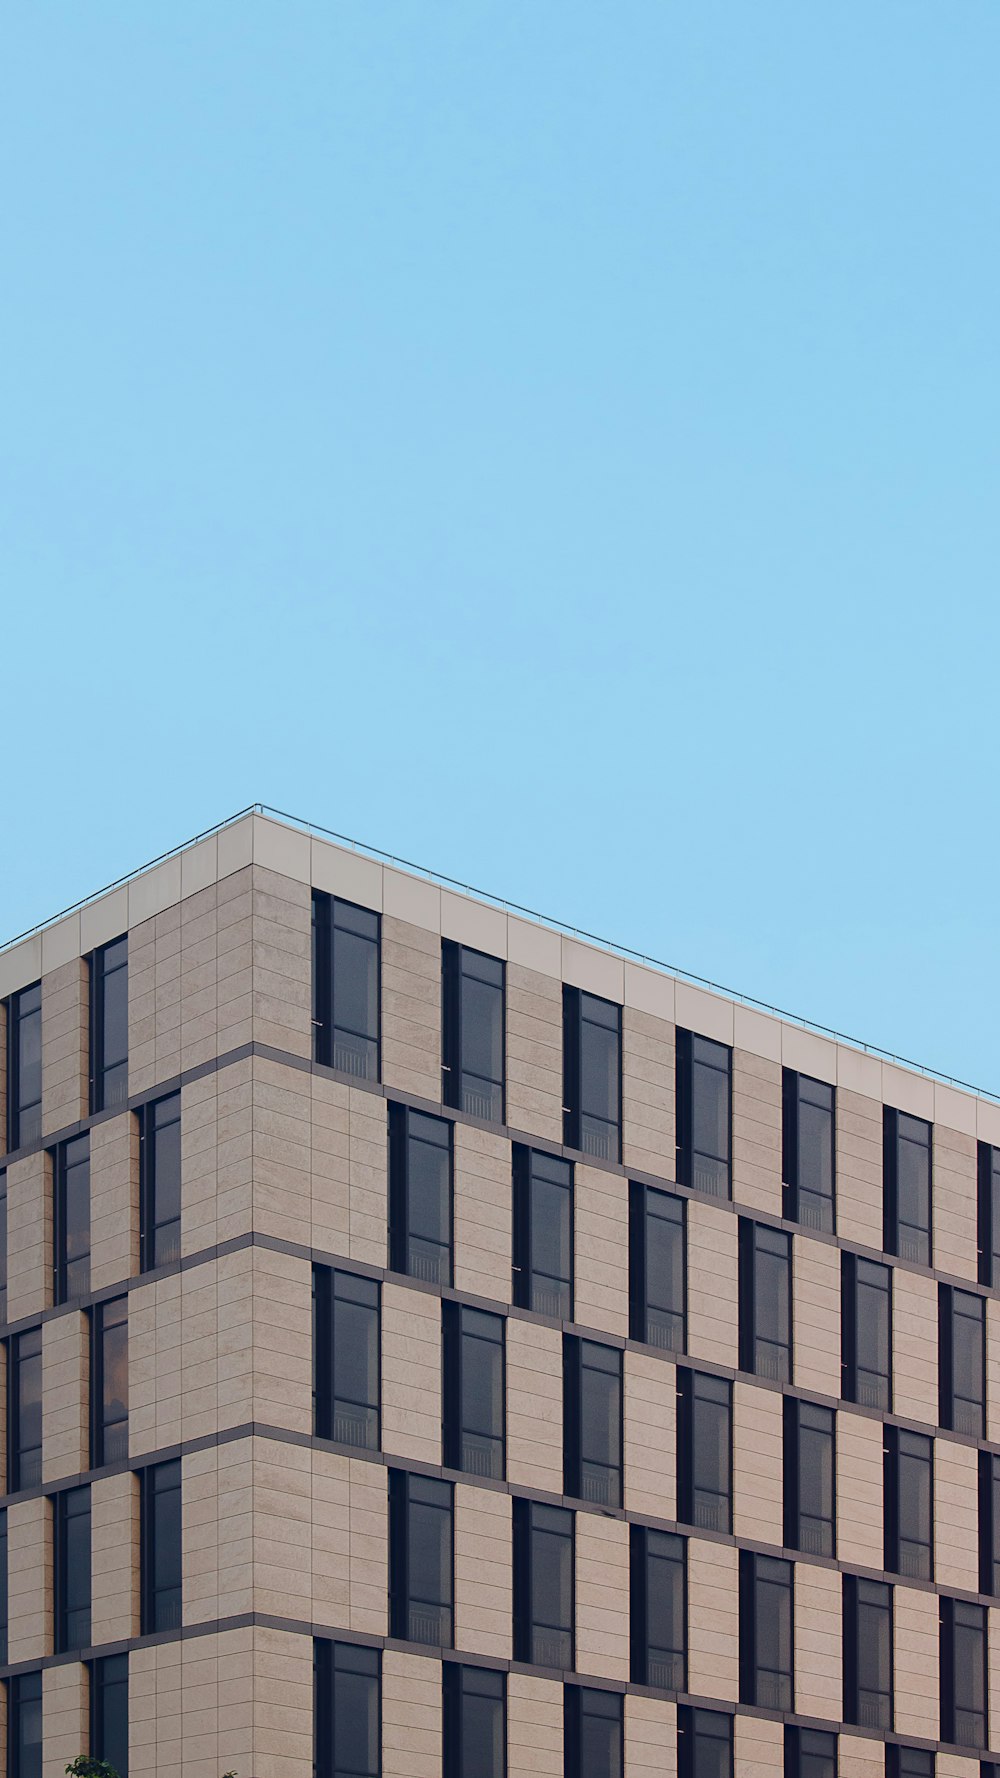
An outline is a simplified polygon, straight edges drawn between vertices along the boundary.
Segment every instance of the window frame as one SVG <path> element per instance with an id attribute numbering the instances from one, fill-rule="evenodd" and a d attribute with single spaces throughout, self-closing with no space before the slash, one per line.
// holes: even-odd
<path id="1" fill-rule="evenodd" d="M 695 1778 L 696 1740 L 702 1728 L 707 1732 L 709 1725 L 726 1724 L 725 1734 L 712 1737 L 725 1742 L 728 1753 L 728 1778 L 734 1778 L 734 1716 L 732 1712 L 706 1708 L 701 1706 L 679 1705 L 677 1723 L 678 1778 Z"/>
<path id="2" fill-rule="evenodd" d="M 145 1466 L 140 1473 L 140 1619 L 142 1635 L 181 1628 L 183 1620 L 183 1503 L 182 1468 L 180 1458 Z M 157 1503 L 173 1492 L 178 1495 L 177 1510 L 178 1536 L 176 1556 L 176 1584 L 159 1588 L 156 1583 L 157 1557 L 163 1530 L 157 1519 Z M 177 1593 L 175 1621 L 161 1622 L 161 1597 L 164 1592 Z M 170 1485 L 163 1485 L 165 1470 L 173 1473 L 166 1480 Z"/>
<path id="3" fill-rule="evenodd" d="M 931 1267 L 934 1262 L 934 1156 L 933 1123 L 884 1104 L 883 1109 L 883 1247 L 885 1252 L 911 1263 Z M 926 1226 L 913 1222 L 901 1223 L 900 1215 L 901 1146 L 905 1141 L 915 1148 L 925 1148 L 927 1156 L 926 1203 Z M 901 1232 L 903 1228 L 915 1230 L 922 1239 L 920 1243 L 910 1239 L 909 1246 Z M 926 1131 L 926 1143 L 918 1142 L 909 1127 L 919 1126 Z"/>
<path id="4" fill-rule="evenodd" d="M 395 1638 L 428 1647 L 453 1649 L 454 1645 L 455 1611 L 455 1535 L 454 1484 L 450 1481 L 393 1468 L 389 1472 L 389 1572 L 390 1632 Z M 448 1599 L 414 1599 L 411 1581 L 413 1535 L 413 1511 L 414 1507 L 443 1514 L 446 1518 L 448 1546 Z M 413 1633 L 415 1606 L 437 1612 L 447 1631 L 447 1641 L 436 1641 Z"/>
<path id="5" fill-rule="evenodd" d="M 605 1778 L 620 1778 L 625 1769 L 624 1738 L 624 1694 L 619 1691 L 572 1682 L 565 1684 L 563 1689 L 564 1773 L 567 1778 L 591 1778 L 594 1768 L 586 1747 L 585 1725 L 589 1715 L 614 1723 L 618 1751 L 613 1755 Z"/>
<path id="6" fill-rule="evenodd" d="M 452 1287 L 454 1278 L 455 1191 L 454 1186 L 454 1125 L 452 1120 L 417 1110 L 399 1102 L 391 1101 L 388 1108 L 389 1128 L 389 1243 L 390 1269 L 403 1276 L 413 1277 L 436 1286 Z M 429 1147 L 437 1147 L 447 1153 L 447 1244 L 425 1236 L 415 1237 L 447 1256 L 446 1276 L 429 1277 L 411 1267 L 413 1232 L 411 1226 L 411 1146 L 413 1142 L 426 1142 Z M 431 1143 L 428 1137 L 412 1134 L 416 1119 L 439 1126 L 446 1134 L 446 1143 Z"/>
<path id="7" fill-rule="evenodd" d="M 6 1144 L 8 1155 L 42 1140 L 42 984 L 40 979 L 12 993 L 6 1000 L 6 1023 L 7 1029 Z M 30 1018 L 38 1019 L 37 1097 L 22 1101 L 24 1062 L 23 1047 L 23 1028 Z M 25 1009 L 23 1004 L 27 997 L 37 995 L 37 1005 Z M 36 1117 L 27 1131 L 23 1128 L 26 1117 L 35 1112 Z"/>
<path id="8" fill-rule="evenodd" d="M 740 1701 L 750 1705 L 788 1713 L 794 1710 L 795 1680 L 794 1564 L 788 1560 L 741 1548 L 739 1552 L 739 1679 Z M 787 1639 L 788 1669 L 764 1667 L 761 1660 L 762 1624 L 773 1620 L 763 1596 L 765 1588 L 779 1596 L 774 1602 L 778 1609 L 787 1611 L 787 1621 L 777 1632 Z"/>
<path id="9" fill-rule="evenodd" d="M 573 1672 L 576 1666 L 576 1514 L 572 1508 L 550 1505 L 514 1495 L 512 1503 L 513 1539 L 513 1644 L 515 1660 L 558 1672 Z M 563 1538 L 569 1545 L 568 1573 L 569 1577 L 568 1622 L 547 1621 L 536 1614 L 535 1571 L 537 1564 L 535 1538 L 541 1535 Z M 537 1637 L 568 1638 L 568 1661 L 541 1659 L 546 1650 L 539 1648 Z"/>
<path id="10" fill-rule="evenodd" d="M 467 1696 L 488 1696 L 488 1691 L 475 1692 L 474 1685 L 495 1687 L 498 1695 L 490 1699 L 500 1704 L 501 1740 L 499 1771 L 495 1778 L 506 1778 L 508 1757 L 507 1740 L 507 1675 L 506 1670 L 483 1666 L 467 1660 L 444 1660 L 442 1664 L 442 1778 L 481 1778 L 480 1768 L 473 1776 L 466 1757 L 466 1721 L 463 1707 Z"/>
<path id="11" fill-rule="evenodd" d="M 181 1093 L 176 1091 L 149 1099 L 138 1109 L 139 1139 L 139 1272 L 143 1274 L 159 1270 L 161 1266 L 180 1264 L 183 1224 L 182 1167 L 181 1157 L 182 1127 Z M 157 1215 L 157 1180 L 158 1154 L 156 1138 L 167 1128 L 171 1128 L 176 1124 L 178 1128 L 178 1215 L 161 1219 Z M 161 1259 L 157 1253 L 157 1239 L 161 1231 L 172 1228 L 176 1224 L 177 1233 L 177 1253 Z M 157 1123 L 157 1114 L 161 1108 L 176 1101 L 176 1115 Z"/>
<path id="12" fill-rule="evenodd" d="M 672 1692 L 686 1693 L 688 1687 L 689 1613 L 688 1558 L 688 1538 L 682 1533 L 665 1531 L 633 1521 L 630 1525 L 630 1676 L 632 1683 Z M 680 1593 L 681 1648 L 662 1651 L 675 1665 L 670 1678 L 651 1678 L 652 1662 L 649 1630 L 651 1587 L 650 1581 L 654 1563 L 666 1568 L 671 1564 Z M 671 1553 L 658 1551 L 661 1544 L 675 1546 Z M 665 1675 L 668 1664 L 663 1661 Z"/>
<path id="13" fill-rule="evenodd" d="M 563 1334 L 563 1491 L 567 1496 L 603 1507 L 620 1508 L 623 1504 L 624 1482 L 624 1381 L 622 1348 L 583 1336 Z M 586 1375 L 588 1371 L 604 1376 L 613 1376 L 617 1389 L 617 1462 L 604 1464 L 585 1456 L 588 1428 L 586 1422 Z M 609 1489 L 606 1495 L 585 1492 L 588 1468 L 602 1469 Z M 612 1365 L 599 1360 L 597 1354 L 613 1359 Z"/>
<path id="14" fill-rule="evenodd" d="M 63 1306 L 89 1294 L 92 1245 L 91 1200 L 91 1160 L 89 1131 L 63 1141 L 49 1151 L 51 1170 L 53 1217 L 53 1301 L 55 1306 Z M 69 1234 L 70 1174 L 86 1168 L 87 1250 L 71 1259 L 69 1255 Z M 80 1267 L 83 1279 L 71 1287 L 70 1267 Z M 78 1149 L 80 1153 L 79 1158 L 72 1158 Z"/>
<path id="15" fill-rule="evenodd" d="M 87 958 L 89 1001 L 88 1034 L 89 1041 L 88 1100 L 90 1116 L 95 1116 L 105 1111 L 125 1109 L 128 1097 L 128 932 L 93 950 Z M 107 982 L 112 977 L 125 972 L 125 1054 L 109 1063 L 105 1058 Z M 119 1069 L 125 1070 L 122 1090 L 109 1096 L 107 1077 Z M 119 946 L 124 946 L 124 961 L 115 961 L 108 967 L 109 954 L 114 953 Z"/>
<path id="16" fill-rule="evenodd" d="M 442 1303 L 442 1456 L 444 1466 L 465 1474 L 484 1476 L 501 1481 L 506 1478 L 506 1318 L 501 1315 L 445 1299 Z M 498 1348 L 500 1371 L 500 1426 L 498 1432 L 485 1433 L 464 1424 L 465 1344 L 466 1340 L 478 1340 Z M 483 1469 L 466 1462 L 465 1439 L 471 1435 L 490 1442 L 490 1457 L 498 1456 L 497 1466 Z M 496 1323 L 497 1338 L 475 1331 L 471 1317 Z"/>
<path id="17" fill-rule="evenodd" d="M 793 1256 L 792 1235 L 788 1232 L 740 1215 L 738 1222 L 738 1283 L 739 1365 L 747 1374 L 790 1385 L 793 1380 L 794 1351 Z M 758 1324 L 761 1305 L 769 1300 L 769 1293 L 759 1285 L 758 1269 L 762 1254 L 785 1265 L 787 1276 L 787 1324 L 785 1341 L 772 1340 L 762 1333 Z M 761 1348 L 771 1349 L 777 1355 L 773 1369 L 767 1367 L 767 1352 Z M 783 1357 L 784 1369 L 778 1360 Z"/>
<path id="18" fill-rule="evenodd" d="M 894 1590 L 892 1584 L 845 1573 L 843 1580 L 843 1719 L 850 1725 L 892 1733 L 894 1726 L 894 1687 L 895 1665 Z M 862 1610 L 879 1613 L 878 1623 L 886 1625 L 888 1644 L 886 1664 L 889 1684 L 887 1693 L 877 1687 L 862 1684 L 860 1653 L 861 1638 L 860 1632 Z M 862 1695 L 886 1703 L 885 1720 L 878 1716 L 863 1714 Z"/>
<path id="19" fill-rule="evenodd" d="M 985 1299 L 977 1293 L 957 1286 L 938 1283 L 938 1390 L 939 1423 L 942 1429 L 982 1439 L 986 1437 L 987 1390 L 987 1364 Z M 979 1343 L 979 1400 L 955 1394 L 955 1325 L 957 1317 L 977 1322 Z M 956 1408 L 960 1402 L 968 1409 L 975 1408 L 975 1425 L 971 1411 L 964 1414 Z M 977 1304 L 976 1316 L 969 1314 L 966 1304 Z"/>
<path id="20" fill-rule="evenodd" d="M 8 1534 L 8 1514 L 6 1506 L 0 1505 L 0 1664 L 4 1665 L 8 1664 L 9 1618 L 9 1565 Z"/>
<path id="21" fill-rule="evenodd" d="M 995 1452 L 980 1450 L 978 1454 L 978 1527 L 979 1549 L 979 1592 L 990 1598 L 1000 1597 L 1000 1457 Z"/>
<path id="22" fill-rule="evenodd" d="M 822 1757 L 832 1760 L 832 1778 L 836 1778 L 839 1766 L 838 1734 L 836 1730 L 825 1730 L 809 1729 L 786 1723 L 784 1731 L 783 1758 L 783 1768 L 784 1778 L 803 1778 L 803 1756 Z M 808 1740 L 831 1743 L 820 1755 L 819 1750 L 807 1748 L 803 1744 Z"/>
<path id="23" fill-rule="evenodd" d="M 696 1032 L 678 1027 L 676 1033 L 675 1076 L 676 1098 L 676 1178 L 678 1183 L 720 1201 L 732 1202 L 733 1110 L 733 1047 Z M 727 1111 L 726 1132 L 726 1153 L 718 1156 L 696 1147 L 694 1137 L 697 1109 L 696 1083 L 699 1069 L 722 1075 L 726 1082 Z M 723 1171 L 718 1175 L 725 1188 L 721 1190 L 698 1177 L 698 1158 Z M 705 1046 L 725 1057 L 725 1067 L 696 1052 L 696 1045 Z"/>
<path id="24" fill-rule="evenodd" d="M 687 1199 L 636 1180 L 629 1180 L 629 1338 L 660 1350 L 685 1354 L 687 1347 L 688 1293 L 687 1262 L 688 1233 Z M 681 1309 L 649 1304 L 649 1224 L 658 1221 L 679 1231 Z M 680 1323 L 680 1340 L 650 1339 L 651 1315 L 662 1317 L 664 1323 L 670 1322 L 672 1327 L 663 1331 L 675 1331 L 678 1318 Z M 661 1203 L 672 1207 L 667 1215 L 657 1206 Z"/>
<path id="25" fill-rule="evenodd" d="M 842 1330 L 841 1393 L 844 1400 L 887 1413 L 892 1413 L 893 1391 L 893 1268 L 878 1261 L 872 1261 L 847 1250 L 842 1250 L 841 1279 L 841 1326 Z M 879 1290 L 884 1298 L 887 1340 L 887 1365 L 885 1374 L 859 1362 L 859 1290 Z M 864 1399 L 861 1386 L 861 1377 L 877 1379 L 881 1386 L 879 1399 Z M 883 1275 L 884 1283 L 872 1276 L 877 1272 Z M 862 1267 L 865 1275 L 858 1276 Z"/>
<path id="26" fill-rule="evenodd" d="M 835 1234 L 837 1223 L 837 1189 L 836 1088 L 831 1084 L 791 1068 L 782 1068 L 782 1150 L 783 1218 L 811 1230 Z M 817 1111 L 828 1112 L 830 1125 L 830 1192 L 828 1198 L 813 1186 L 803 1185 L 801 1175 L 801 1115 L 804 1102 Z M 829 1221 L 803 1216 L 801 1199 L 803 1194 L 821 1204 L 829 1204 Z M 821 1105 L 817 1099 L 807 1097 L 810 1090 L 829 1094 L 829 1106 Z"/>
<path id="27" fill-rule="evenodd" d="M 589 1159 L 620 1165 L 622 1157 L 622 1066 L 623 1056 L 621 1004 L 564 982 L 563 994 L 563 1145 Z M 617 1119 L 605 1118 L 602 1113 L 589 1111 L 583 1104 L 584 1044 L 584 1028 L 587 1024 L 606 1031 L 614 1030 L 617 1049 L 617 1076 L 616 1081 Z M 587 1146 L 587 1119 L 604 1126 L 609 1133 L 607 1153 L 602 1147 Z M 611 1009 L 615 1024 L 586 1016 L 590 1004 Z"/>
<path id="28" fill-rule="evenodd" d="M 376 1763 L 370 1778 L 381 1778 L 383 1761 L 382 1706 L 382 1649 L 338 1638 L 313 1637 L 313 1725 L 314 1771 L 321 1778 L 342 1778 L 336 1764 L 337 1674 L 343 1672 L 375 1683 Z M 355 1771 L 348 1778 L 359 1778 Z M 338 1666 L 338 1658 L 345 1664 Z"/>
<path id="29" fill-rule="evenodd" d="M 0 1162 L 0 1324 L 7 1324 L 8 1267 L 8 1201 L 7 1168 Z"/>
<path id="30" fill-rule="evenodd" d="M 7 1767 L 9 1778 L 32 1778 L 21 1757 L 25 1749 L 20 1731 L 23 1727 L 22 1713 L 26 1704 L 38 1704 L 39 1731 L 37 1773 L 40 1778 L 43 1771 L 44 1747 L 44 1725 L 43 1682 L 41 1668 L 36 1670 L 11 1676 L 7 1683 Z"/>
<path id="31" fill-rule="evenodd" d="M 312 1059 L 318 1064 L 354 1079 L 380 1083 L 382 1079 L 382 917 L 380 912 L 314 887 L 311 893 L 312 923 Z M 336 999 L 334 933 L 339 929 L 375 947 L 376 1033 L 355 1031 L 346 1025 L 338 1026 L 335 1019 Z M 337 1055 L 336 1036 L 338 1030 L 362 1043 L 375 1045 L 375 1074 L 353 1068 L 343 1068 L 335 1059 Z M 376 923 L 374 936 L 349 925 L 350 914 L 359 914 Z M 339 909 L 347 910 L 348 918 L 338 927 L 337 914 Z"/>
<path id="32" fill-rule="evenodd" d="M 506 962 L 492 955 L 450 939 L 442 939 L 442 1102 L 481 1122 L 503 1125 L 506 1120 Z M 500 1078 L 496 1079 L 474 1074 L 463 1066 L 464 1037 L 467 1015 L 464 985 L 469 979 L 499 993 Z M 471 1080 L 482 1080 L 499 1095 L 497 1105 L 485 1111 L 466 1104 L 466 1075 Z M 466 968 L 466 960 L 481 960 L 499 970 L 499 983 L 488 980 L 485 973 L 476 974 L 474 967 Z"/>
<path id="33" fill-rule="evenodd" d="M 980 1284 L 990 1288 L 1000 1287 L 1000 1147 L 979 1140 L 977 1147 L 977 1279 Z"/>
<path id="34" fill-rule="evenodd" d="M 677 1464 L 677 1521 L 701 1529 L 721 1531 L 731 1536 L 733 1531 L 733 1386 L 729 1379 L 681 1365 L 677 1371 L 678 1409 Z M 725 1523 L 698 1518 L 698 1496 L 709 1492 L 696 1483 L 697 1410 L 700 1402 L 710 1403 L 714 1407 L 725 1407 L 728 1424 L 728 1462 L 726 1490 L 724 1494 L 713 1493 L 713 1497 L 725 1502 Z M 714 1400 L 711 1391 L 719 1391 Z"/>
<path id="35" fill-rule="evenodd" d="M 572 1162 L 548 1151 L 514 1143 L 512 1150 L 513 1213 L 512 1230 L 512 1297 L 515 1305 L 553 1321 L 573 1321 L 575 1305 L 575 1170 Z M 565 1195 L 568 1242 L 568 1276 L 544 1272 L 534 1264 L 535 1184 L 542 1184 Z M 566 1169 L 566 1181 L 535 1172 L 536 1159 L 556 1170 Z M 538 1306 L 538 1295 L 546 1281 L 551 1289 L 552 1303 L 543 1309 Z"/>
<path id="36" fill-rule="evenodd" d="M 108 1760 L 115 1768 L 121 1778 L 128 1778 L 128 1760 L 129 1656 L 127 1652 L 95 1658 L 88 1664 L 90 1707 L 90 1753 L 92 1758 Z M 124 1723 L 125 1763 L 109 1760 L 107 1709 L 108 1705 L 108 1693 L 114 1686 L 124 1690 L 125 1712 Z M 118 1676 L 108 1681 L 109 1669 L 119 1670 L 124 1666 L 124 1683 Z"/>
<path id="37" fill-rule="evenodd" d="M 788 1394 L 783 1394 L 783 1546 L 808 1555 L 837 1559 L 837 1415 L 834 1409 Z M 830 1457 L 831 1509 L 828 1521 L 813 1513 L 804 1515 L 809 1521 L 829 1525 L 829 1547 L 814 1546 L 803 1538 L 802 1477 L 803 1473 L 802 1444 L 804 1430 L 821 1437 L 828 1437 Z M 821 1431 L 820 1426 L 803 1427 L 804 1414 L 822 1416 L 830 1424 Z"/>
<path id="38" fill-rule="evenodd" d="M 883 1448 L 884 1538 L 883 1564 L 886 1572 L 906 1578 L 934 1581 L 934 1526 L 935 1510 L 934 1437 L 887 1425 L 884 1429 Z M 905 1534 L 902 1522 L 903 1480 L 903 1463 L 923 1463 L 927 1472 L 929 1496 L 927 1535 L 923 1538 Z M 904 1543 L 926 1551 L 926 1561 L 923 1567 L 903 1565 Z"/>
<path id="39" fill-rule="evenodd" d="M 90 1337 L 90 1462 L 92 1468 L 99 1469 L 109 1463 L 128 1462 L 129 1403 L 126 1398 L 124 1415 L 113 1418 L 106 1416 L 104 1398 L 107 1375 L 105 1337 L 109 1331 L 124 1326 L 126 1356 L 124 1385 L 128 1391 L 128 1295 L 107 1298 L 93 1305 L 89 1311 Z M 125 1448 L 123 1453 L 108 1457 L 107 1452 L 107 1436 L 110 1429 L 125 1427 Z M 106 1319 L 109 1311 L 115 1311 L 117 1319 L 109 1323 Z"/>
<path id="40" fill-rule="evenodd" d="M 42 1326 L 38 1324 L 8 1337 L 7 1418 L 7 1490 L 10 1494 L 42 1485 L 43 1429 L 42 1394 L 44 1383 Z M 37 1359 L 39 1386 L 39 1436 L 37 1444 L 24 1446 L 22 1432 L 23 1407 L 22 1388 L 22 1364 Z M 24 1474 L 26 1454 L 34 1459 L 27 1479 Z M 36 1342 L 36 1350 L 25 1352 L 23 1348 L 26 1341 Z"/>
<path id="41" fill-rule="evenodd" d="M 312 1266 L 312 1316 L 313 1436 L 353 1450 L 380 1451 L 382 1430 L 382 1364 L 381 1357 L 382 1293 L 380 1281 L 344 1267 L 316 1263 Z M 337 1321 L 336 1306 L 339 1301 L 367 1311 L 374 1319 L 375 1401 L 357 1400 L 337 1389 Z M 356 1438 L 338 1437 L 338 1404 L 342 1404 L 340 1430 L 346 1433 L 350 1416 L 344 1409 L 364 1410 L 374 1417 L 374 1437 Z M 364 1421 L 366 1435 L 373 1425 L 370 1418 Z M 363 1414 L 357 1413 L 354 1423 L 360 1428 Z"/>
<path id="42" fill-rule="evenodd" d="M 943 1595 L 940 1599 L 940 1722 L 941 1740 L 950 1746 L 972 1749 L 987 1749 L 989 1736 L 989 1626 L 988 1609 L 980 1604 Z M 958 1676 L 966 1672 L 966 1662 L 960 1658 L 957 1637 L 959 1631 L 975 1633 L 979 1639 L 981 1668 L 979 1676 L 982 1699 L 981 1711 L 969 1710 L 958 1702 L 960 1688 L 957 1682 Z M 983 1732 L 974 1740 L 958 1735 L 959 1715 L 980 1716 Z M 974 1613 L 978 1620 L 976 1626 L 958 1619 Z"/>
<path id="43" fill-rule="evenodd" d="M 53 1615 L 54 1653 L 61 1654 L 80 1650 L 90 1645 L 93 1589 L 92 1576 L 92 1509 L 90 1484 L 86 1483 L 57 1492 L 52 1500 L 53 1560 Z M 71 1526 L 85 1523 L 85 1530 L 78 1534 L 85 1547 L 87 1606 L 71 1606 L 70 1601 L 74 1588 L 74 1557 L 82 1558 L 82 1550 L 73 1548 L 74 1536 Z M 85 1634 L 75 1633 L 71 1619 L 77 1613 L 85 1622 Z"/>

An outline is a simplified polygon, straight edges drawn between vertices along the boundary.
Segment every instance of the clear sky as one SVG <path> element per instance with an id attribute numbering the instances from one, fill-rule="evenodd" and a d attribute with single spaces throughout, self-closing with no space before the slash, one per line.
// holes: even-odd
<path id="1" fill-rule="evenodd" d="M 0 417 L 0 936 L 8 936 L 257 798 L 984 1085 L 1000 1089 L 997 770 L 1000 418 L 1000 12 L 995 1 L 606 0 L 41 0 L 8 13 L 0 75 L 0 162 L 4 170 Z"/>

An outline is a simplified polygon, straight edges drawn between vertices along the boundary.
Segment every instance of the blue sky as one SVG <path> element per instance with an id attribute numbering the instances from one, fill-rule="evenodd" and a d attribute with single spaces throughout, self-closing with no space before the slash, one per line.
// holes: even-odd
<path id="1" fill-rule="evenodd" d="M 169 5 L 39 3 L 8 18 L 0 93 L 6 271 L 0 285 L 0 696 L 7 755 L 0 826 L 0 935 L 13 933 L 252 800 L 261 799 L 989 1087 L 1000 1088 L 997 919 L 998 525 L 1000 14 L 992 0 L 851 0 L 804 7 L 799 0 L 386 0 L 172 0 Z"/>

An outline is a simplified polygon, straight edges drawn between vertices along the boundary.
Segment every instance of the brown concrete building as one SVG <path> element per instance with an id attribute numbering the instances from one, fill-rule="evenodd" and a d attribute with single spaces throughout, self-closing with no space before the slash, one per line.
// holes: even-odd
<path id="1" fill-rule="evenodd" d="M 728 1775 L 993 1778 L 1000 1723 L 1000 1105 L 491 902 L 253 812 L 0 951 L 4 1439 L 0 1672 L 7 1778 L 60 1778 L 65 1762 L 88 1748 L 134 1778 L 312 1778 L 724 1778 Z"/>

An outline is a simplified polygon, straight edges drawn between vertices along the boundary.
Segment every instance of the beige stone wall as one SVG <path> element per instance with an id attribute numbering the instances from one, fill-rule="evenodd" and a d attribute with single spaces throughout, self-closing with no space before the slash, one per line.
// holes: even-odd
<path id="1" fill-rule="evenodd" d="M 507 1118 L 512 1129 L 551 1142 L 561 1142 L 563 1125 L 562 1104 L 562 994 L 559 982 L 529 967 L 512 962 L 507 966 Z"/>
<path id="2" fill-rule="evenodd" d="M 575 1206 L 574 1249 L 575 1267 L 574 1318 L 580 1325 L 625 1337 L 628 1331 L 628 1182 L 622 1176 L 578 1163 L 574 1180 Z"/>
<path id="3" fill-rule="evenodd" d="M 777 1217 L 782 1214 L 781 1145 L 782 1138 L 781 1067 L 775 1062 L 736 1047 L 733 1053 L 732 1119 L 733 1125 L 733 1196 L 742 1205 Z"/>
<path id="4" fill-rule="evenodd" d="M 623 1065 L 623 1159 L 627 1168 L 669 1179 L 674 1176 L 676 1151 L 675 1108 L 675 1026 L 653 1014 L 625 1006 L 622 1021 Z"/>
<path id="5" fill-rule="evenodd" d="M 87 963 L 83 958 L 74 958 L 42 976 L 42 1115 L 44 1132 L 54 1132 L 75 1124 L 87 1115 L 89 1108 L 89 1043 L 88 1034 L 89 1004 Z"/>

